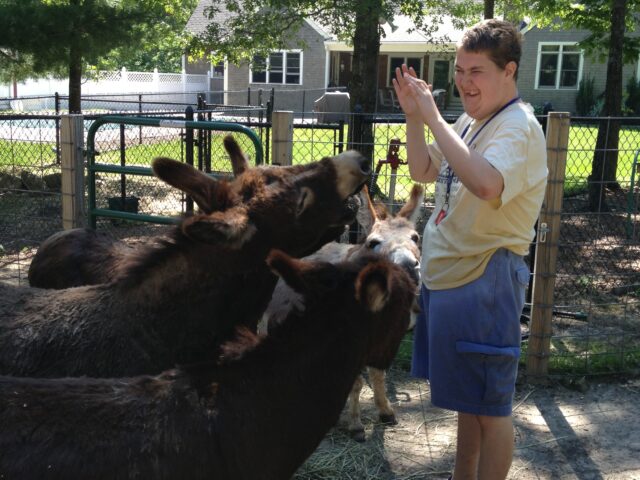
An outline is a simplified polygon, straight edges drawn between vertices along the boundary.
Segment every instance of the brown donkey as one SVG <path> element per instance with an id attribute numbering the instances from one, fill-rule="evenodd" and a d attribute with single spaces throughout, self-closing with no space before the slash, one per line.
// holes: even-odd
<path id="1" fill-rule="evenodd" d="M 294 256 L 309 254 L 336 236 L 355 215 L 348 198 L 367 181 L 369 162 L 356 152 L 349 151 L 305 166 L 250 168 L 232 182 L 218 181 L 182 163 L 164 158 L 154 159 L 153 170 L 159 178 L 190 195 L 200 207 L 200 213 L 183 219 L 168 238 L 158 239 L 126 259 L 115 279 L 105 284 L 58 290 L 46 290 L 0 284 L 0 373 L 27 376 L 122 376 L 159 372 L 176 364 L 215 359 L 217 346 L 231 336 L 239 324 L 254 330 L 270 298 L 277 280 L 263 261 L 271 248 L 278 248 Z"/>
<path id="2" fill-rule="evenodd" d="M 363 243 L 354 245 L 335 242 L 328 243 L 317 252 L 307 257 L 308 259 L 335 262 L 355 259 L 374 252 L 404 268 L 419 286 L 420 237 L 416 230 L 416 222 L 420 214 L 424 190 L 420 185 L 414 185 L 408 201 L 396 215 L 392 216 L 384 205 L 380 203 L 373 204 L 365 186 L 360 195 L 362 204 L 356 216 L 365 236 Z M 305 309 L 301 297 L 281 280 L 277 284 L 271 301 L 268 306 L 261 324 L 262 330 L 267 323 L 269 329 L 287 315 L 292 308 Z M 380 419 L 383 423 L 397 424 L 395 413 L 386 394 L 385 379 L 386 375 L 384 370 L 371 367 L 367 369 Z M 364 427 L 361 420 L 361 412 L 359 399 L 364 383 L 363 376 L 358 376 L 348 400 L 349 422 L 348 429 L 352 437 L 358 441 L 365 441 Z"/>
<path id="3" fill-rule="evenodd" d="M 270 267 L 305 298 L 306 312 L 293 312 L 267 336 L 262 339 L 246 331 L 235 342 L 225 345 L 222 364 L 212 363 L 167 371 L 157 376 L 110 379 L 73 378 L 47 379 L 0 377 L 0 478 L 29 480 L 72 479 L 112 480 L 153 479 L 180 479 L 289 480 L 337 420 L 356 377 L 371 360 L 377 368 L 389 367 L 407 327 L 413 283 L 403 269 L 385 260 L 373 257 L 337 264 L 293 260 L 280 252 L 269 256 Z"/>
<path id="4" fill-rule="evenodd" d="M 30 264 L 28 275 L 29 283 L 32 287 L 60 289 L 85 285 L 94 285 L 111 282 L 141 253 L 145 243 L 133 246 L 125 242 L 115 240 L 105 233 L 85 228 L 76 228 L 57 232 L 52 235 L 41 244 Z M 233 137 L 229 135 L 224 138 L 224 145 L 230 158 L 233 172 L 236 177 L 246 173 L 250 177 L 262 178 L 263 182 L 269 183 L 283 180 L 299 171 L 300 167 L 274 167 L 264 166 L 251 169 L 246 157 Z M 307 247 L 307 254 L 311 253 L 328 241 L 333 240 L 343 232 L 342 220 L 333 225 L 326 227 L 324 232 L 319 224 L 317 243 Z M 210 214 L 214 210 L 226 208 L 223 202 L 213 203 L 205 195 L 195 195 L 194 199 L 202 211 Z M 354 215 L 359 204 L 354 196 L 350 198 L 340 207 L 344 212 L 336 211 L 332 213 L 336 216 L 342 215 L 346 220 Z M 305 196 L 312 190 L 304 190 L 305 201 L 309 202 L 311 198 Z M 283 226 L 284 233 L 288 233 L 287 226 Z M 349 180 L 343 179 L 348 187 Z M 294 250 L 295 255 L 302 253 Z M 319 204 L 315 208 L 323 208 Z"/>

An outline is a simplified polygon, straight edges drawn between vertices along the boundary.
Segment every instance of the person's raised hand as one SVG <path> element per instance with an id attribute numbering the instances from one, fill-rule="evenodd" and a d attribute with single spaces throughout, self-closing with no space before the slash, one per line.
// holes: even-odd
<path id="1" fill-rule="evenodd" d="M 404 63 L 401 68 L 397 67 L 395 70 L 395 78 L 392 79 L 392 83 L 398 100 L 403 111 L 407 116 L 418 115 L 420 114 L 417 103 L 411 91 L 412 89 L 412 80 L 417 80 L 417 76 L 415 71 L 412 66 L 408 68 Z"/>
<path id="2" fill-rule="evenodd" d="M 438 109 L 432 94 L 432 86 L 417 77 L 413 69 L 408 69 L 403 65 L 403 74 L 402 78 L 405 96 L 405 102 L 411 109 L 411 115 L 418 114 L 423 122 L 428 124 L 438 117 Z"/>

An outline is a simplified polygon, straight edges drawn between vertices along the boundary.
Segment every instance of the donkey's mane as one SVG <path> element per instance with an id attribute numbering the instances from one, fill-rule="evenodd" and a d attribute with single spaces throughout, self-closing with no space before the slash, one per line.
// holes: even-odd
<path id="1" fill-rule="evenodd" d="M 155 238 L 149 243 L 140 248 L 137 256 L 131 256 L 123 259 L 123 273 L 118 282 L 124 288 L 129 288 L 138 284 L 147 277 L 148 273 L 154 268 L 165 263 L 170 259 L 188 249 L 193 247 L 193 240 L 189 239 L 181 230 L 179 226 L 174 226 L 165 236 Z"/>

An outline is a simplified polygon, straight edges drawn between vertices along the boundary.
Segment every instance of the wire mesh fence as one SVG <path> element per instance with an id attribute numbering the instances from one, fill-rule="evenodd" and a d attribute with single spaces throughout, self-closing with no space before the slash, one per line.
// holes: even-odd
<path id="1" fill-rule="evenodd" d="M 0 117 L 0 268 L 6 271 L 5 275 L 15 279 L 25 278 L 27 264 L 36 246 L 52 233 L 62 228 L 61 213 L 61 177 L 58 153 L 59 141 L 58 131 L 59 117 L 31 116 L 13 116 L 8 118 Z"/>
<path id="2" fill-rule="evenodd" d="M 599 125 L 610 132 L 610 123 L 607 118 L 600 124 L 592 119 L 575 118 L 571 121 L 557 263 L 553 333 L 551 341 L 550 373 L 560 375 L 568 372 L 586 374 L 636 371 L 640 365 L 640 240 L 638 229 L 638 205 L 634 202 L 639 190 L 633 179 L 637 170 L 637 153 L 640 148 L 640 119 L 625 119 L 620 131 L 619 141 L 616 149 L 608 149 L 597 146 Z M 608 166 L 616 175 L 609 178 L 602 169 L 594 168 L 594 158 L 603 152 L 608 156 L 607 163 L 618 163 Z M 598 195 L 601 187 L 604 195 Z"/>
<path id="3" fill-rule="evenodd" d="M 634 372 L 640 367 L 640 194 L 638 168 L 640 145 L 640 119 L 623 119 L 618 140 L 616 151 L 615 179 L 604 176 L 604 171 L 593 171 L 594 157 L 601 149 L 596 148 L 599 128 L 607 128 L 596 119 L 573 118 L 571 122 L 559 240 L 549 370 L 551 375 L 582 375 Z M 59 116 L 10 115 L 0 118 L 0 279 L 26 284 L 28 264 L 39 243 L 62 227 L 61 217 Z M 122 125 L 103 125 L 96 138 L 97 161 L 104 163 L 149 166 L 152 157 L 163 156 L 189 161 L 202 170 L 221 175 L 231 175 L 231 165 L 222 145 L 221 132 Z M 387 114 L 371 117 L 373 178 L 369 188 L 374 197 L 396 210 L 407 200 L 413 184 L 406 163 L 406 133 L 402 115 Z M 100 207 L 126 210 L 155 215 L 177 216 L 188 210 L 188 198 L 154 178 L 105 173 L 99 173 L 96 185 L 96 198 Z M 338 153 L 347 148 L 352 114 L 332 123 L 319 123 L 314 112 L 297 117 L 293 130 L 293 162 L 305 163 Z M 249 126 L 260 136 L 266 153 L 270 151 L 271 129 L 267 111 L 210 107 L 194 111 L 194 119 L 237 122 Z M 137 223 L 126 220 L 100 219 L 98 227 L 114 236 L 132 241 L 165 231 L 167 226 Z M 423 215 L 417 227 L 420 232 L 433 207 L 433 185 L 426 185 Z M 238 135 L 237 139 L 254 164 L 256 155 L 246 138 Z M 603 186 L 604 194 L 596 199 L 600 208 L 593 208 L 593 184 Z M 189 113 L 164 111 L 161 116 L 184 120 Z M 87 130 L 96 117 L 87 115 L 84 122 Z M 523 333 L 528 328 L 525 311 Z"/>

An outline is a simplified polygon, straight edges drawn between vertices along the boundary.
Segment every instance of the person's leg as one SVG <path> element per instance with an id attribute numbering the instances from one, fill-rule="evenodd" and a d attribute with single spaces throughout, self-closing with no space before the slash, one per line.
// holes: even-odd
<path id="1" fill-rule="evenodd" d="M 460 413 L 458 415 L 457 447 L 453 480 L 499 480 L 507 477 L 512 461 L 514 438 L 512 416 L 494 417 Z"/>
<path id="2" fill-rule="evenodd" d="M 512 418 L 509 414 L 509 416 L 476 416 L 480 425 L 482 436 L 478 469 L 478 480 L 501 480 L 507 477 L 512 461 L 514 445 L 514 432 Z"/>
<path id="3" fill-rule="evenodd" d="M 477 477 L 481 448 L 481 443 L 482 435 L 481 426 L 477 415 L 458 412 L 457 447 L 454 468 L 454 472 L 452 478 L 455 480 L 475 480 Z"/>

